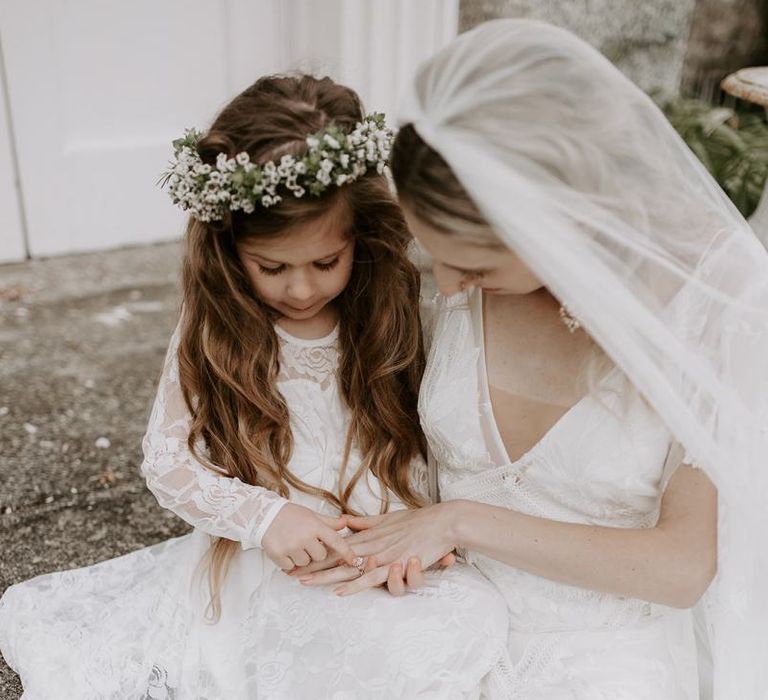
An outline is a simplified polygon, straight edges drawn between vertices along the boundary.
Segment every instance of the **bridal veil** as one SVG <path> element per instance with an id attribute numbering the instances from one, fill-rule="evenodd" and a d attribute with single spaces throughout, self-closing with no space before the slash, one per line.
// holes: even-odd
<path id="1" fill-rule="evenodd" d="M 702 604 L 714 664 L 713 687 L 716 700 L 758 700 L 768 689 L 768 255 L 741 215 L 666 120 L 656 105 L 596 50 L 566 31 L 531 20 L 498 20 L 465 33 L 420 67 L 404 101 L 400 123 L 412 123 L 423 139 L 443 156 L 496 233 L 514 250 L 591 334 L 663 419 L 685 451 L 685 460 L 705 470 L 719 492 L 718 573 Z"/>

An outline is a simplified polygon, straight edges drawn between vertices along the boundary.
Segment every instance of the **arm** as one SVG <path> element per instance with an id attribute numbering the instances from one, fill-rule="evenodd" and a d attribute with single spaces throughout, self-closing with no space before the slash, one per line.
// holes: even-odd
<path id="1" fill-rule="evenodd" d="M 148 427 L 143 440 L 144 459 L 141 469 L 149 489 L 155 496 L 161 506 L 170 510 L 190 524 L 211 535 L 239 541 L 244 549 L 260 546 L 264 533 L 288 501 L 270 490 L 244 483 L 237 478 L 214 472 L 195 458 L 187 444 L 191 416 L 184 400 L 179 377 L 178 352 L 180 330 L 178 326 L 171 339 Z"/>
<path id="2" fill-rule="evenodd" d="M 457 546 L 480 552 L 507 564 L 556 581 L 589 589 L 638 598 L 677 607 L 689 607 L 695 603 L 710 583 L 716 569 L 717 497 L 715 488 L 704 473 L 687 465 L 681 465 L 671 479 L 662 499 L 660 517 L 656 527 L 641 529 L 615 528 L 568 523 L 529 516 L 515 511 L 470 501 L 450 501 L 409 513 L 371 518 L 347 518 L 350 526 L 361 531 L 349 539 L 355 553 L 364 556 L 374 555 L 381 567 L 344 586 L 344 593 L 352 593 L 387 580 L 389 563 L 401 563 L 416 555 L 426 567 L 439 556 Z"/>
<path id="3" fill-rule="evenodd" d="M 703 472 L 683 464 L 672 477 L 662 499 L 660 518 L 656 526 L 642 529 L 625 529 L 566 523 L 529 516 L 505 509 L 467 501 L 454 501 L 453 527 L 457 544 L 529 572 L 574 586 L 642 599 L 682 608 L 694 605 L 709 585 L 715 573 L 717 544 L 717 496 L 715 488 Z"/>

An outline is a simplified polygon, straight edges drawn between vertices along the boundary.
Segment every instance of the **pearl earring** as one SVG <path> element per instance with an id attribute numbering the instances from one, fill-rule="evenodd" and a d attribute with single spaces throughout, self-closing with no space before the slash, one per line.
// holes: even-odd
<path id="1" fill-rule="evenodd" d="M 559 311 L 559 315 L 561 319 L 568 329 L 570 333 L 573 333 L 581 327 L 581 324 L 565 306 L 561 304 Z"/>

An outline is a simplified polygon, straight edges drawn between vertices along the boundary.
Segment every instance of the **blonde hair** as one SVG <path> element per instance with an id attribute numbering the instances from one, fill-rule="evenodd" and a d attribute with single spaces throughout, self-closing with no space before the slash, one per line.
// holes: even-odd
<path id="1" fill-rule="evenodd" d="M 393 144 L 390 166 L 400 200 L 408 205 L 415 215 L 436 230 L 470 244 L 493 248 L 507 248 L 480 211 L 445 159 L 422 138 L 412 124 L 406 124 L 398 132 Z M 597 343 L 592 341 L 590 351 L 580 369 L 577 380 L 596 400 L 606 391 L 602 381 L 617 367 Z M 635 388 L 622 373 L 623 378 L 619 391 L 624 399 L 621 406 L 628 407 Z"/>

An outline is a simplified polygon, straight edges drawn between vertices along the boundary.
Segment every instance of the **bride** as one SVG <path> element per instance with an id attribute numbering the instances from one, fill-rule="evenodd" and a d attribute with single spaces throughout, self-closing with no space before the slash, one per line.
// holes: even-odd
<path id="1" fill-rule="evenodd" d="M 437 462 L 442 502 L 419 510 L 348 520 L 357 533 L 348 540 L 357 556 L 373 556 L 380 567 L 351 582 L 338 570 L 305 572 L 306 585 L 337 581 L 346 596 L 386 581 L 393 594 L 405 590 L 401 564 L 418 555 L 425 567 L 456 546 L 505 594 L 509 614 L 508 659 L 489 679 L 488 696 L 527 699 L 757 700 L 768 686 L 768 519 L 766 515 L 768 426 L 768 257 L 738 213 L 650 101 L 597 52 L 567 32 L 532 20 L 501 20 L 464 34 L 419 69 L 404 109 L 392 159 L 393 174 L 409 226 L 432 258 L 439 287 L 432 344 L 419 404 L 421 420 Z"/>

